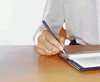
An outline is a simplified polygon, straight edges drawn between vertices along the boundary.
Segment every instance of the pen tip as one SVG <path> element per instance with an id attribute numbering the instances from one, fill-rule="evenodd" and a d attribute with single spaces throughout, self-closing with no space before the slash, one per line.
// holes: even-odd
<path id="1" fill-rule="evenodd" d="M 61 47 L 60 48 L 60 49 L 65 55 L 66 51 Z"/>

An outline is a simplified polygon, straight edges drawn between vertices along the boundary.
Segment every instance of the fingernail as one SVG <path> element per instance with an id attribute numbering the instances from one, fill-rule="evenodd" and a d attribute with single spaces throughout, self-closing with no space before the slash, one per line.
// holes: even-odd
<path id="1" fill-rule="evenodd" d="M 60 50 L 63 51 L 63 47 L 60 47 Z"/>

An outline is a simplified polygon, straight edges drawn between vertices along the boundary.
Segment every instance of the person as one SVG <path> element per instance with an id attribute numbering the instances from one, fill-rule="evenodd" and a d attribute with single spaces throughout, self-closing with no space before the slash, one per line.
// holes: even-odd
<path id="1" fill-rule="evenodd" d="M 48 24 L 53 32 L 54 32 L 56 36 L 59 40 L 61 42 L 59 42 L 52 37 L 50 33 L 46 30 L 43 24 L 41 22 L 41 25 L 36 32 L 34 38 L 34 43 L 36 44 L 38 52 L 41 54 L 46 55 L 53 55 L 59 53 L 60 51 L 59 47 L 61 46 L 64 47 L 65 38 L 59 35 L 59 32 L 62 27 L 64 22 L 65 22 L 66 26 L 66 33 L 67 39 L 71 40 L 72 41 L 71 44 L 75 44 L 86 45 L 99 45 L 100 43 L 100 34 L 99 30 L 100 24 L 100 0 L 47 0 L 46 6 L 44 11 L 43 20 L 45 20 Z"/>

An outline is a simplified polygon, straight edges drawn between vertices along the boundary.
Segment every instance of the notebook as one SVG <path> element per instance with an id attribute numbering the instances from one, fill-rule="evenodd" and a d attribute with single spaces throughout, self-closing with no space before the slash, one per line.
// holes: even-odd
<path id="1" fill-rule="evenodd" d="M 81 72 L 91 70 L 100 70 L 100 52 L 94 52 L 96 53 L 91 53 L 77 54 L 65 54 L 59 53 L 58 56 L 65 60 L 67 62 L 79 71 Z"/>

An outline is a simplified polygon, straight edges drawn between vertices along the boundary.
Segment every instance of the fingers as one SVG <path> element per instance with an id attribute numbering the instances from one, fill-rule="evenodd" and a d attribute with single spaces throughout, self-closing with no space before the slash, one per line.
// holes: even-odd
<path id="1" fill-rule="evenodd" d="M 37 47 L 37 52 L 38 50 L 39 54 L 43 55 L 47 55 L 46 54 L 42 49 L 38 48 Z"/>
<path id="2" fill-rule="evenodd" d="M 60 51 L 61 45 L 64 49 L 64 45 L 65 39 L 58 34 L 55 34 L 55 35 L 58 39 L 60 41 L 58 41 L 47 31 L 43 31 L 39 38 L 38 39 L 38 44 L 37 49 L 40 54 L 47 55 L 53 55 L 59 53 L 61 50 Z"/>
<path id="3" fill-rule="evenodd" d="M 44 43 L 43 43 L 46 48 L 50 51 L 54 53 L 52 54 L 56 54 L 61 51 L 60 50 L 60 49 L 51 44 L 50 44 L 46 39 Z"/>
<path id="4" fill-rule="evenodd" d="M 60 42 L 56 40 L 50 33 L 46 32 L 45 33 L 45 37 L 47 40 L 48 41 L 52 44 L 59 49 L 62 45 L 59 43 Z"/>
<path id="5" fill-rule="evenodd" d="M 44 55 L 53 55 L 56 54 L 52 51 L 48 50 L 48 48 L 47 48 L 41 43 L 38 44 L 38 48 L 39 48 L 44 51 Z M 42 54 L 41 52 L 40 54 Z"/>

